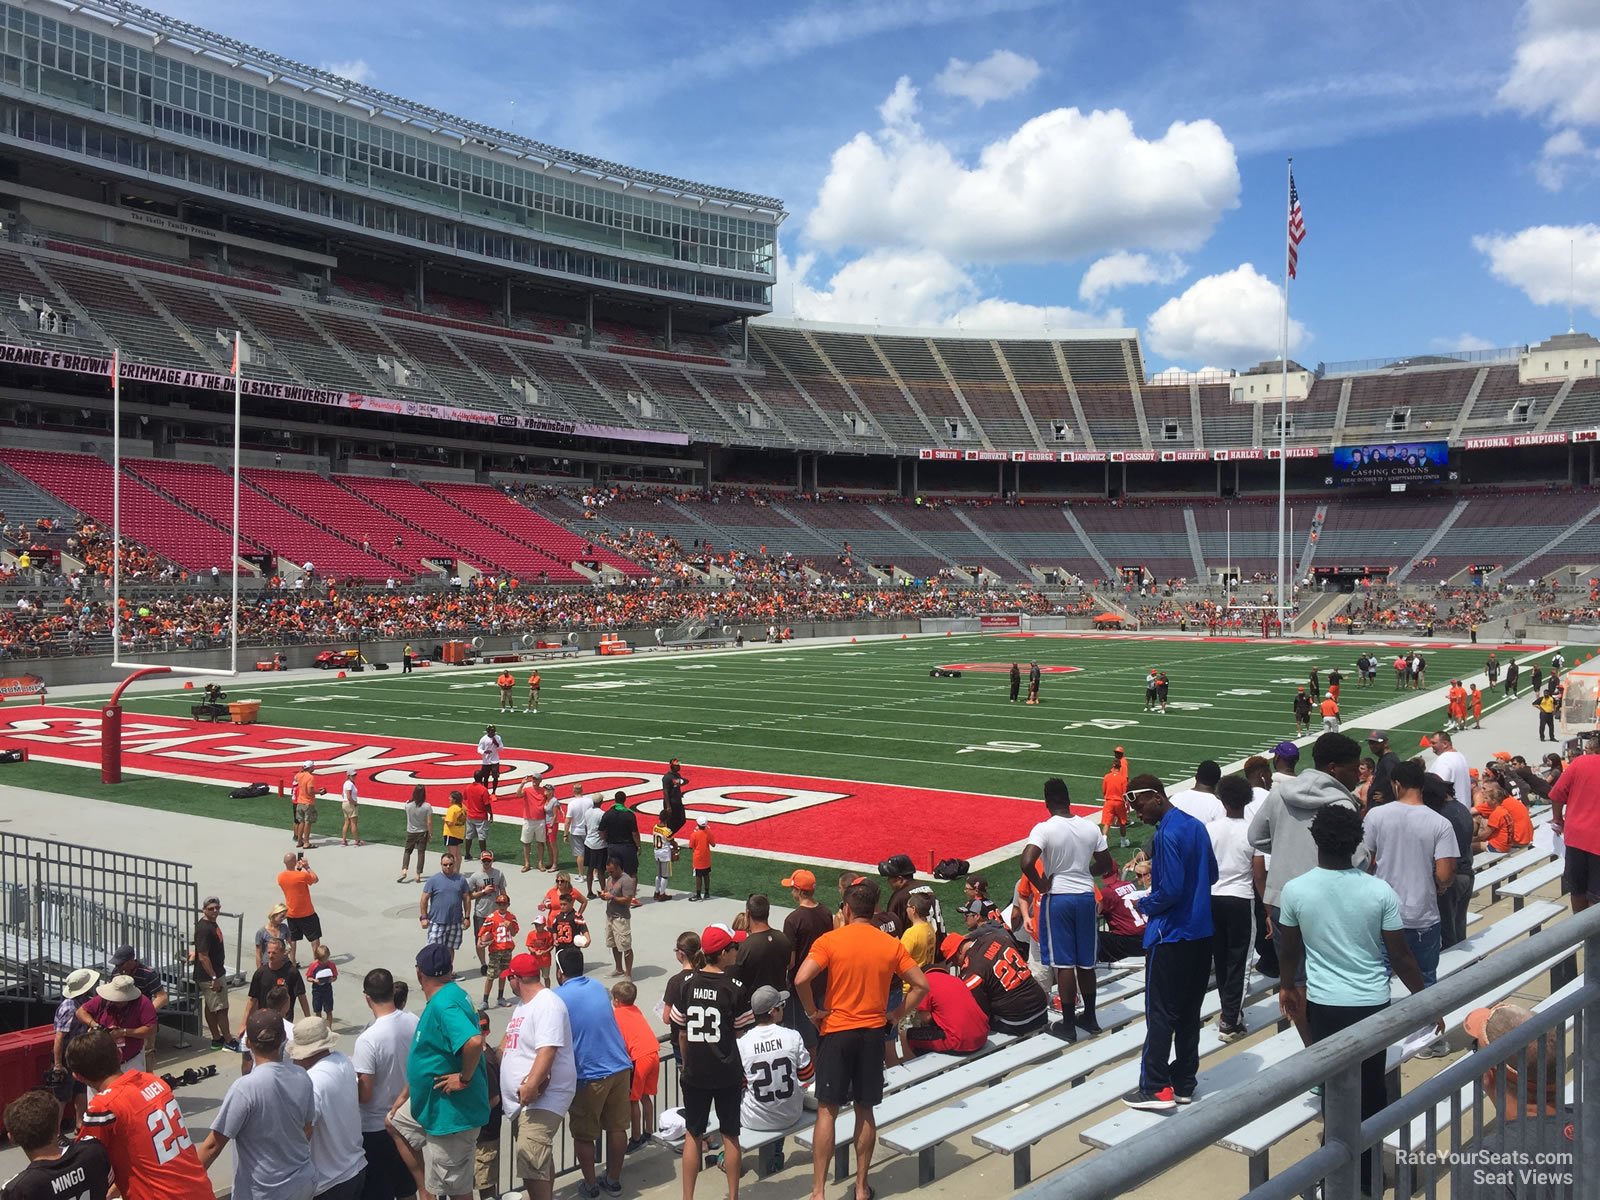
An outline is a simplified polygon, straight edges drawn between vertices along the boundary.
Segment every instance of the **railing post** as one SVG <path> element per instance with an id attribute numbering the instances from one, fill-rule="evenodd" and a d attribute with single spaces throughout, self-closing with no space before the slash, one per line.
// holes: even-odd
<path id="1" fill-rule="evenodd" d="M 1579 1167 L 1600 1153 L 1600 1099 L 1600 1005 L 1591 1004 L 1582 1011 L 1574 1027 L 1581 1031 L 1582 1044 L 1577 1051 L 1581 1056 L 1578 1081 L 1581 1089 L 1575 1109 L 1579 1125 L 1577 1147 L 1580 1156 Z M 1584 944 L 1584 970 L 1585 984 L 1590 987 L 1600 985 L 1600 937 L 1587 939 Z"/>
<path id="2" fill-rule="evenodd" d="M 1361 1120 L 1361 1060 L 1355 1060 L 1327 1077 L 1324 1087 L 1324 1144 L 1343 1146 L 1348 1152 L 1344 1162 L 1326 1177 L 1323 1192 L 1325 1200 L 1356 1200 L 1360 1195 L 1360 1160 L 1359 1141 Z"/>

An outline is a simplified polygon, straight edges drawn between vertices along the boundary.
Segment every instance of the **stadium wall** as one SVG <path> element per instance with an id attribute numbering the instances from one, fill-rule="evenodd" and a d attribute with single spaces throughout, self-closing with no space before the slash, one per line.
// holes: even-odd
<path id="1" fill-rule="evenodd" d="M 110 655 L 88 655 L 76 657 L 10 660 L 11 667 L 43 676 L 47 688 L 121 681 L 129 672 L 112 666 Z M 240 680 L 236 687 L 245 687 L 252 677 L 270 681 L 272 674 L 255 674 L 254 662 L 270 660 L 275 652 L 281 653 L 288 668 L 308 668 L 321 650 L 354 648 L 354 640 L 311 645 L 255 646 L 239 648 Z M 796 640 L 824 637 L 855 637 L 920 633 L 920 621 L 913 619 L 873 621 L 814 622 L 789 625 Z M 429 656 L 442 641 L 471 640 L 470 635 L 360 641 L 360 648 L 370 663 L 388 662 L 397 673 L 406 640 Z M 132 658 L 168 666 L 180 673 L 189 668 L 227 669 L 227 649 L 167 652 L 128 651 Z M 508 653 L 533 653 L 520 646 L 520 634 L 483 635 L 482 657 Z M 618 630 L 624 640 L 642 649 L 656 647 L 653 628 Z M 591 655 L 602 634 L 598 631 L 577 633 L 574 649 Z M 751 623 L 731 627 L 749 642 L 766 638 L 766 625 Z M 538 636 L 566 642 L 566 635 L 551 633 Z"/>

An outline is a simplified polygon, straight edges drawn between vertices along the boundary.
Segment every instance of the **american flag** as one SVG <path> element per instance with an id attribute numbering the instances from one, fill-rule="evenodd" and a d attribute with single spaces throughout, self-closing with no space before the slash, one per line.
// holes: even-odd
<path id="1" fill-rule="evenodd" d="M 240 373 L 240 338 L 237 330 L 233 350 L 230 374 L 237 377 Z"/>
<path id="2" fill-rule="evenodd" d="M 1288 247 L 1287 252 L 1288 274 L 1291 279 L 1297 277 L 1298 246 L 1304 238 L 1306 233 L 1302 210 L 1293 176 L 1291 171 L 1289 181 Z"/>

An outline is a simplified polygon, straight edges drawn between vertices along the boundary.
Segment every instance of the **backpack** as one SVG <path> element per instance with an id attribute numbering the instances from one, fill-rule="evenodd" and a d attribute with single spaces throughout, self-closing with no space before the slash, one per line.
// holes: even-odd
<path id="1" fill-rule="evenodd" d="M 269 788 L 265 782 L 257 782 L 236 789 L 229 793 L 229 798 L 236 799 L 246 799 L 260 797 L 268 794 Z"/>
<path id="2" fill-rule="evenodd" d="M 948 858 L 937 863 L 932 874 L 941 881 L 949 881 L 965 877 L 970 871 L 970 863 L 967 859 Z"/>

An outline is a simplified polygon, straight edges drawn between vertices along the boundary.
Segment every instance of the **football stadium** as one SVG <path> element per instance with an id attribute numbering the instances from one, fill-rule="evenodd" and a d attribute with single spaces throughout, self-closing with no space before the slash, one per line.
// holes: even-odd
<path id="1" fill-rule="evenodd" d="M 0 1069 L 5 1197 L 305 1197 L 693 1195 L 804 1195 L 1332 1197 L 1598 1196 L 1600 966 L 1589 972 L 1600 863 L 1600 340 L 1570 325 L 1531 342 L 1312 364 L 1289 356 L 1289 284 L 1306 227 L 1292 175 L 1273 238 L 1288 251 L 1278 357 L 1191 372 L 1164 370 L 1141 329 L 855 325 L 780 312 L 785 201 L 563 150 L 121 0 L 0 0 Z"/>

